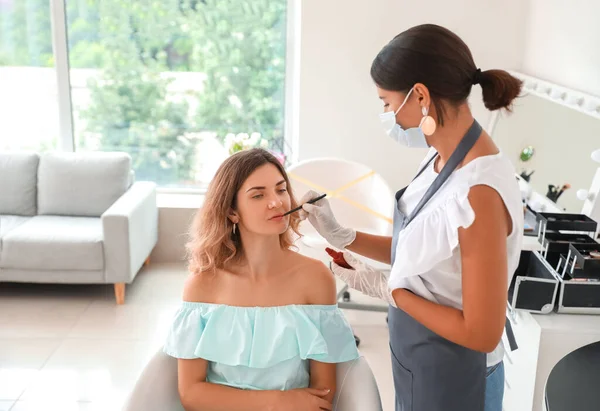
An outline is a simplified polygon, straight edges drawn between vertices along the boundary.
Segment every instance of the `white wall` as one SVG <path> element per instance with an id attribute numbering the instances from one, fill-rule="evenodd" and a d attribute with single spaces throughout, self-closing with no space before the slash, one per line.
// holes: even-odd
<path id="1" fill-rule="evenodd" d="M 527 26 L 526 44 L 522 72 L 558 84 L 595 95 L 600 96 L 600 2 L 596 0 L 530 0 L 530 11 Z"/>
<path id="2" fill-rule="evenodd" d="M 397 34 L 414 25 L 425 23 L 436 23 L 453 30 L 465 40 L 482 70 L 493 68 L 521 69 L 524 50 L 524 37 L 528 8 L 527 3 L 519 0 L 495 1 L 468 0 L 415 2 L 392 0 L 369 1 L 365 0 L 340 1 L 301 0 L 300 90 L 299 97 L 299 159 L 328 156 L 335 156 L 364 163 L 382 175 L 395 191 L 409 182 L 425 152 L 421 150 L 404 149 L 389 139 L 382 130 L 378 116 L 382 109 L 369 73 L 371 62 L 381 48 Z M 484 127 L 488 124 L 489 114 L 481 102 L 481 91 L 477 86 L 473 91 L 472 106 L 475 115 Z"/>

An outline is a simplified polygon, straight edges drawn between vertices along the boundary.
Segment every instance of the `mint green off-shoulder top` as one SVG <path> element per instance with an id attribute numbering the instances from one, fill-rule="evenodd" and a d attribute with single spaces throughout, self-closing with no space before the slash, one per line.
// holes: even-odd
<path id="1" fill-rule="evenodd" d="M 242 307 L 205 303 L 183 302 L 176 314 L 163 349 L 166 354 L 179 359 L 204 359 L 208 361 L 207 382 L 216 383 L 242 389 L 267 390 L 284 390 L 309 387 L 309 370 L 309 360 L 330 363 L 340 363 L 354 360 L 359 357 L 352 331 L 346 319 L 337 305 L 291 305 L 272 307 Z"/>

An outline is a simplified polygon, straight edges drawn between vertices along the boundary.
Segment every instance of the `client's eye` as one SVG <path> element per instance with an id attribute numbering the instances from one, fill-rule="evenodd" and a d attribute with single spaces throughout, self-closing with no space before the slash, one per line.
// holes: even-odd
<path id="1" fill-rule="evenodd" d="M 262 194 L 258 194 L 252 197 L 254 199 L 258 199 L 263 197 L 263 196 Z"/>
<path id="2" fill-rule="evenodd" d="M 278 191 L 281 193 L 287 192 L 287 189 L 285 188 L 281 189 Z"/>

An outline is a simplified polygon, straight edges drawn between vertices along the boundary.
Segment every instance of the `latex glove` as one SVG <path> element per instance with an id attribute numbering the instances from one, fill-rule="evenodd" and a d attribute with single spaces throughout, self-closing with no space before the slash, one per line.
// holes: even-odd
<path id="1" fill-rule="evenodd" d="M 301 220 L 309 219 L 309 221 L 321 236 L 326 239 L 328 243 L 339 249 L 343 249 L 353 242 L 356 236 L 356 231 L 352 229 L 343 227 L 336 220 L 329 202 L 326 198 L 320 200 L 313 204 L 307 204 L 308 200 L 318 197 L 320 194 L 310 189 L 300 200 L 303 208 L 299 213 Z"/>
<path id="2" fill-rule="evenodd" d="M 386 275 L 354 257 L 350 252 L 344 250 L 343 254 L 345 261 L 355 269 L 344 268 L 332 262 L 331 266 L 334 274 L 345 282 L 349 287 L 359 291 L 371 297 L 377 298 L 387 302 L 396 308 L 396 304 L 391 294 L 391 291 L 388 286 L 388 279 Z"/>

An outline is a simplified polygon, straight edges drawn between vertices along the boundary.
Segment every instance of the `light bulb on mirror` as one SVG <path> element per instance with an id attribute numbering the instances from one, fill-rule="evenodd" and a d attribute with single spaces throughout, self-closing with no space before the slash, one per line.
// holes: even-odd
<path id="1" fill-rule="evenodd" d="M 583 189 L 579 189 L 576 193 L 577 198 L 582 201 L 589 200 L 587 199 L 592 200 L 593 196 L 594 195 L 588 192 L 590 191 Z"/>
<path id="2" fill-rule="evenodd" d="M 594 161 L 600 163 L 600 149 L 599 149 L 592 152 L 591 157 Z"/>

